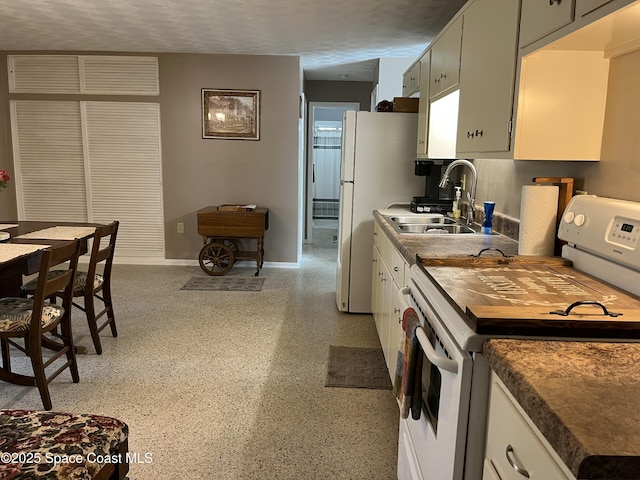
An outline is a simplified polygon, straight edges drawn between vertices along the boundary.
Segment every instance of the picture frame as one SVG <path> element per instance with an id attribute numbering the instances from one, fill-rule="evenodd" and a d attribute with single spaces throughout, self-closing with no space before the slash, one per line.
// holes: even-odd
<path id="1" fill-rule="evenodd" d="M 260 90 L 211 89 L 202 88 L 202 138 L 207 139 L 227 139 L 260 140 Z"/>

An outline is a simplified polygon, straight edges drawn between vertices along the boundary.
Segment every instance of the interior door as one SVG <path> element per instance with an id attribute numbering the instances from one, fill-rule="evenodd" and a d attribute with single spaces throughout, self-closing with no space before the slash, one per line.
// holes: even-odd
<path id="1" fill-rule="evenodd" d="M 341 124 L 344 110 L 360 110 L 360 103 L 334 102 L 309 102 L 309 121 L 307 135 L 307 175 L 306 183 L 305 234 L 304 243 L 312 243 L 313 239 L 314 213 L 314 199 L 316 192 L 316 180 L 320 179 L 321 187 L 319 195 L 324 195 L 328 192 L 334 194 L 339 192 L 339 167 L 340 149 L 314 148 L 314 132 L 320 128 L 337 128 L 336 121 Z M 316 155 L 320 151 L 325 157 L 330 158 L 329 165 L 325 161 L 320 169 L 317 163 L 323 160 L 317 160 Z M 341 146 L 341 136 L 331 140 L 333 146 Z M 332 168 L 334 164 L 338 167 L 337 174 L 332 174 Z M 334 154 L 334 158 L 326 154 L 332 150 Z M 339 196 L 328 200 L 337 200 Z M 337 203 L 332 201 L 327 203 Z M 323 122 L 331 122 L 329 124 Z"/>

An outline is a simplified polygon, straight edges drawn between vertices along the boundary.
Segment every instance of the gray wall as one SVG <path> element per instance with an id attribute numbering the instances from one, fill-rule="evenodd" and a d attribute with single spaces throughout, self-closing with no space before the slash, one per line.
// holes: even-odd
<path id="1" fill-rule="evenodd" d="M 256 56 L 159 54 L 165 223 L 167 258 L 196 258 L 203 241 L 197 234 L 197 210 L 205 206 L 226 203 L 255 204 L 269 208 L 269 227 L 265 239 L 265 262 L 297 262 L 298 224 L 298 161 L 299 79 L 299 57 L 285 56 Z M 261 128 L 259 141 L 216 139 L 202 139 L 201 114 L 201 88 L 261 90 Z M 176 222 L 185 222 L 185 234 L 176 234 Z"/>
<path id="2" fill-rule="evenodd" d="M 374 82 L 338 81 L 312 81 L 306 80 L 303 85 L 307 102 L 360 102 L 360 110 L 370 111 L 371 93 L 374 87 Z"/>
<path id="3" fill-rule="evenodd" d="M 158 54 L 160 78 L 160 97 L 134 97 L 136 101 L 159 101 L 161 113 L 162 158 L 166 253 L 167 259 L 197 259 L 203 240 L 197 233 L 197 210 L 206 206 L 227 203 L 255 204 L 270 208 L 270 220 L 265 239 L 265 262 L 298 262 L 298 220 L 298 187 L 300 66 L 299 57 L 281 56 Z M 259 141 L 202 139 L 201 106 L 201 88 L 261 90 L 261 132 Z M 14 95 L 10 97 L 7 90 L 6 51 L 0 57 L 0 167 L 13 172 L 10 139 L 9 98 L 46 98 Z M 0 219 L 17 219 L 13 183 L 11 189 L 0 193 Z M 91 100 L 114 100 L 133 101 L 132 97 L 91 96 Z M 185 234 L 177 234 L 177 222 L 184 222 Z M 78 95 L 72 99 L 88 99 Z M 62 96 L 45 96 L 58 99 Z"/>
<path id="4" fill-rule="evenodd" d="M 477 196 L 479 205 L 485 200 L 495 200 L 496 210 L 516 218 L 520 216 L 520 202 L 521 186 L 531 184 L 532 177 L 541 176 L 558 176 L 573 177 L 578 188 L 590 194 L 640 202 L 640 82 L 640 50 L 611 60 L 601 160 L 597 162 L 562 162 L 540 161 L 488 160 L 476 160 L 479 180 Z"/>

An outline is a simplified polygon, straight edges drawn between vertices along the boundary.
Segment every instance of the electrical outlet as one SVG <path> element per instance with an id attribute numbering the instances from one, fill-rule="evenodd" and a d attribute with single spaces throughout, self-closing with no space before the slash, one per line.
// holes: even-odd
<path id="1" fill-rule="evenodd" d="M 177 225 L 177 233 L 181 233 L 180 234 L 184 233 L 184 223 L 182 222 L 178 222 Z"/>

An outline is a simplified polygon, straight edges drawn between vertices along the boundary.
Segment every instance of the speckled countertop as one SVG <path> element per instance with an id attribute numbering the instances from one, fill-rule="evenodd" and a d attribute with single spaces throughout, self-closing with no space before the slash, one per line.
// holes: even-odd
<path id="1" fill-rule="evenodd" d="M 484 248 L 497 248 L 501 250 L 507 255 L 516 255 L 518 242 L 504 235 L 440 235 L 398 234 L 381 212 L 377 210 L 373 212 L 374 216 L 394 245 L 411 266 L 416 263 L 416 254 L 420 254 L 421 258 L 431 255 L 464 254 L 476 254 Z"/>
<path id="2" fill-rule="evenodd" d="M 485 342 L 483 353 L 488 362 L 570 470 L 579 479 L 640 479 L 640 343 L 607 343 L 506 339 L 495 339 Z M 398 250 L 411 265 L 416 263 L 416 253 L 421 256 L 476 253 L 484 247 L 499 248 L 509 255 L 517 253 L 517 241 L 503 235 L 464 235 L 454 236 L 398 234 L 379 211 L 374 211 L 374 217 Z"/>
<path id="3" fill-rule="evenodd" d="M 507 387 L 559 456 L 578 479 L 640 479 L 640 344 L 626 343 L 605 343 L 496 339 L 485 342 L 483 353 L 490 366 Z"/>

